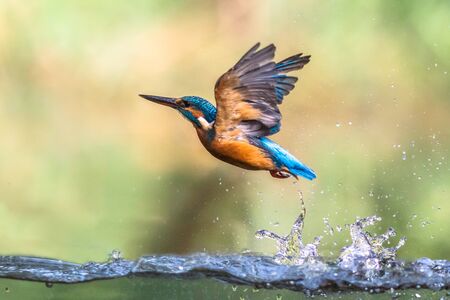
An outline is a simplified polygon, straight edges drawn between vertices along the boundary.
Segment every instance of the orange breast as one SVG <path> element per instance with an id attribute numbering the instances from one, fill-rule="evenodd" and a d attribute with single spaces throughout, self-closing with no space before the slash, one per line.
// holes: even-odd
<path id="1" fill-rule="evenodd" d="M 208 144 L 202 135 L 199 134 L 200 139 L 207 150 L 215 157 L 226 162 L 245 169 L 256 170 L 272 170 L 276 168 L 271 158 L 261 149 L 244 141 L 229 139 L 215 139 Z"/>

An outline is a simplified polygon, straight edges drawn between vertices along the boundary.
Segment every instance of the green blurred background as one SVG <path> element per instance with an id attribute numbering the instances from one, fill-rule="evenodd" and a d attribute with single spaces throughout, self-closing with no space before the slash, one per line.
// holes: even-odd
<path id="1" fill-rule="evenodd" d="M 307 208 L 305 241 L 324 234 L 321 252 L 326 257 L 336 257 L 349 238 L 348 231 L 326 235 L 323 217 L 329 218 L 332 226 L 353 222 L 356 216 L 380 215 L 384 220 L 372 229 L 378 233 L 391 226 L 409 240 L 399 253 L 402 258 L 411 259 L 423 256 L 450 259 L 449 183 L 450 113 L 450 1 L 323 1 L 307 0 L 111 1 L 102 0 L 82 1 L 23 1 L 1 0 L 0 8 L 0 253 L 48 256 L 74 261 L 104 260 L 112 249 L 120 249 L 127 259 L 150 253 L 231 252 L 246 250 L 274 253 L 272 241 L 255 240 L 254 231 L 264 228 L 283 234 L 288 232 L 299 211 L 298 188 L 303 191 Z M 237 61 L 246 50 L 258 41 L 277 44 L 277 61 L 300 51 L 312 55 L 312 61 L 296 75 L 301 76 L 296 88 L 282 105 L 283 130 L 273 138 L 316 171 L 319 178 L 312 182 L 273 179 L 267 172 L 244 171 L 216 160 L 204 150 L 191 126 L 176 113 L 138 98 L 138 93 L 172 96 L 197 95 L 213 100 L 213 87 L 216 79 Z"/>

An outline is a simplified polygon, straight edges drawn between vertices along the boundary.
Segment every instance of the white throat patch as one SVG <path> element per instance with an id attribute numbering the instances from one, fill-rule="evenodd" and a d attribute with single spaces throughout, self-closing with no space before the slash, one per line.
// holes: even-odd
<path id="1" fill-rule="evenodd" d="M 197 119 L 201 125 L 202 129 L 207 130 L 211 129 L 213 123 L 209 123 L 204 117 L 201 117 L 197 118 Z"/>

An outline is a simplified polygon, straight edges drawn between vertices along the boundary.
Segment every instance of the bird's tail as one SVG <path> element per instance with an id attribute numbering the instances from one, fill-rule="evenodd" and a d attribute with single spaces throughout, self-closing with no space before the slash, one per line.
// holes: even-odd
<path id="1" fill-rule="evenodd" d="M 292 168 L 288 168 L 289 172 L 294 175 L 297 176 L 301 176 L 309 180 L 312 180 L 316 178 L 316 175 L 313 170 L 308 167 L 300 162 L 298 161 L 297 160 L 298 165 Z"/>
<path id="2" fill-rule="evenodd" d="M 259 138 L 259 139 L 263 148 L 270 153 L 277 167 L 282 168 L 286 168 L 292 175 L 297 176 L 301 176 L 307 179 L 312 180 L 316 178 L 314 171 L 305 165 L 284 149 L 280 145 L 265 137 Z"/>

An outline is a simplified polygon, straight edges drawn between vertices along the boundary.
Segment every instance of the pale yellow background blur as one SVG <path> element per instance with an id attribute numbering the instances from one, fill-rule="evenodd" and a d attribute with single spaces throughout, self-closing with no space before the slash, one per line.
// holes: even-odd
<path id="1" fill-rule="evenodd" d="M 303 1 L 296 0 L 126 1 L 23 1 L 1 0 L 0 9 L 0 253 L 48 256 L 80 262 L 105 259 L 111 250 L 119 248 L 128 259 L 149 253 L 232 252 L 248 249 L 268 253 L 274 252 L 274 243 L 254 239 L 256 229 L 266 228 L 282 234 L 287 233 L 299 210 L 297 189 L 304 191 L 307 210 L 305 241 L 323 234 L 322 256 L 336 257 L 349 238 L 348 230 L 331 236 L 324 234 L 323 218 L 327 217 L 333 226 L 353 222 L 356 216 L 381 215 L 384 221 L 370 230 L 381 232 L 391 226 L 409 240 L 400 253 L 402 258 L 450 258 L 449 226 L 450 68 L 450 3 L 446 1 Z M 201 146 L 192 127 L 175 112 L 143 100 L 136 95 L 142 93 L 169 96 L 198 95 L 213 101 L 213 87 L 216 79 L 236 62 L 245 51 L 258 41 L 277 45 L 277 61 L 299 52 L 313 55 L 311 62 L 297 74 L 301 79 L 281 107 L 284 118 L 282 131 L 272 138 L 317 172 L 319 178 L 312 182 L 273 179 L 267 172 L 244 171 L 214 159 Z"/>

